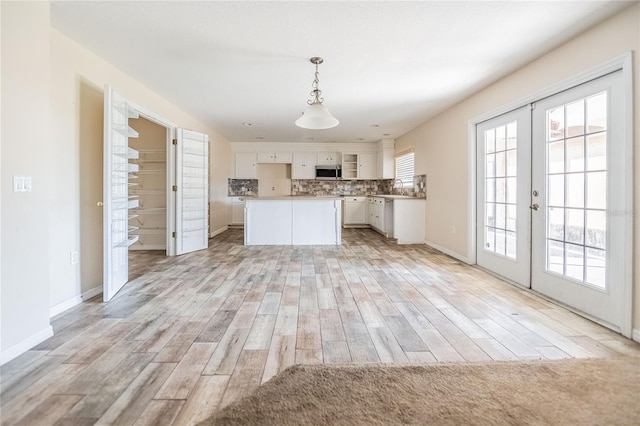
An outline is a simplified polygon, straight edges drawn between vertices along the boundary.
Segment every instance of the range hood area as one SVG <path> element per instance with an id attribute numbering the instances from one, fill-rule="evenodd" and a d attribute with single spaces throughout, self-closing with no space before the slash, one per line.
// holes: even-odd
<path id="1" fill-rule="evenodd" d="M 276 196 L 291 195 L 291 164 L 257 164 L 258 190 L 258 194 L 261 196 Z"/>

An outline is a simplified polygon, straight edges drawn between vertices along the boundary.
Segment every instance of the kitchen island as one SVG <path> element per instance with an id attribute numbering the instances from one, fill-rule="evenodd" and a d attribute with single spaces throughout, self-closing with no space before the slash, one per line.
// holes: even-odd
<path id="1" fill-rule="evenodd" d="M 341 205 L 342 201 L 341 197 L 291 196 L 265 197 L 246 198 L 245 210 L 244 245 L 341 245 Z"/>

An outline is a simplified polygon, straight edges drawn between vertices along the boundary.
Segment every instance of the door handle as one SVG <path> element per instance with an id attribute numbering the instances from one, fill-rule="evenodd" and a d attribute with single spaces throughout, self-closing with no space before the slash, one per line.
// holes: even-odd
<path id="1" fill-rule="evenodd" d="M 104 205 L 102 201 L 100 201 L 95 204 L 99 207 L 103 207 L 103 205 Z"/>
<path id="2" fill-rule="evenodd" d="M 533 211 L 538 211 L 539 209 L 539 204 L 535 203 L 536 204 L 530 205 L 530 209 L 535 210 Z"/>

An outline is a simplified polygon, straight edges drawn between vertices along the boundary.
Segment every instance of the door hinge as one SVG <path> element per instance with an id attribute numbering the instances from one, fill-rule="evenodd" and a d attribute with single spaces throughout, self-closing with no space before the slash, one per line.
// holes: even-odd
<path id="1" fill-rule="evenodd" d="M 177 145 L 177 139 L 174 138 L 172 141 L 173 146 L 174 145 Z"/>
<path id="2" fill-rule="evenodd" d="M 535 103 L 531 103 L 530 106 L 530 110 L 535 110 L 536 106 L 536 105 Z"/>
<path id="3" fill-rule="evenodd" d="M 178 188 L 177 189 L 177 185 L 173 185 L 172 187 L 172 191 L 177 192 Z"/>
<path id="4" fill-rule="evenodd" d="M 172 232 L 172 238 L 177 238 L 177 232 L 173 231 L 175 232 Z"/>

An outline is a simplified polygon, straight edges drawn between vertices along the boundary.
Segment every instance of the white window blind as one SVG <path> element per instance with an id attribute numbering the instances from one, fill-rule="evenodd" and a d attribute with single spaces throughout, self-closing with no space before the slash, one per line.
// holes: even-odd
<path id="1" fill-rule="evenodd" d="M 395 173 L 396 179 L 400 179 L 403 184 L 403 188 L 413 187 L 414 167 L 414 152 L 409 152 L 407 153 L 401 154 L 395 157 Z"/>

